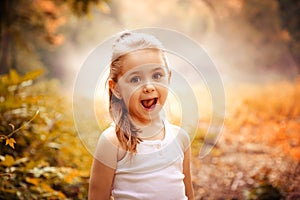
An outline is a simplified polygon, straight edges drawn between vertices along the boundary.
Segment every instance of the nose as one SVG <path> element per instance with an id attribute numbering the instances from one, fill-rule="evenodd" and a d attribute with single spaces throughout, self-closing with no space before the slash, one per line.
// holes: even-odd
<path id="1" fill-rule="evenodd" d="M 146 93 L 150 93 L 156 90 L 155 89 L 155 88 L 153 84 L 149 83 L 148 83 L 144 85 L 143 92 Z"/>

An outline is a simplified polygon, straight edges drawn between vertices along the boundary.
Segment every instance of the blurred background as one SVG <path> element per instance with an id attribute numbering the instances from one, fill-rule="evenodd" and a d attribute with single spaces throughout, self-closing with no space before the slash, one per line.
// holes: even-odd
<path id="1" fill-rule="evenodd" d="M 92 136 L 100 134 L 99 126 L 103 129 L 108 126 L 107 111 L 105 107 L 97 107 L 98 124 L 88 123 L 89 117 L 85 118 L 86 134 L 78 136 L 73 119 L 72 106 L 72 93 L 75 79 L 82 64 L 94 48 L 106 39 L 121 31 L 147 27 L 157 27 L 173 29 L 190 37 L 205 49 L 219 71 L 224 84 L 226 99 L 226 117 L 221 136 L 209 155 L 200 159 L 198 154 L 202 146 L 211 144 L 204 140 L 211 118 L 210 99 L 205 88 L 199 88 L 200 107 L 204 116 L 195 129 L 197 133 L 192 143 L 193 155 L 192 165 L 194 186 L 196 199 L 300 199 L 300 79 L 300 0 L 250 0 L 152 0 L 148 1 L 128 0 L 119 1 L 115 0 L 1 0 L 0 5 L 0 152 L 0 199 L 87 199 L 88 182 L 92 156 L 84 145 L 87 141 L 96 142 Z M 90 100 L 82 96 L 82 110 Z"/>

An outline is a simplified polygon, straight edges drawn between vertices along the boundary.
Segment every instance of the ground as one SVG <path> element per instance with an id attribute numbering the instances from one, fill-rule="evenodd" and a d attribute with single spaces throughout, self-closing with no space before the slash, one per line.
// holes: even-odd
<path id="1" fill-rule="evenodd" d="M 201 159 L 195 155 L 192 160 L 192 170 L 194 183 L 195 196 L 197 200 L 204 199 L 259 199 L 259 197 L 251 197 L 251 193 L 255 193 L 254 188 L 267 184 L 274 186 L 267 193 L 272 194 L 272 189 L 277 188 L 284 197 L 282 199 L 300 199 L 300 165 L 298 161 L 287 156 L 281 149 L 268 146 L 262 143 L 254 143 L 250 141 L 239 140 L 240 136 L 225 130 L 214 148 L 209 155 Z"/>

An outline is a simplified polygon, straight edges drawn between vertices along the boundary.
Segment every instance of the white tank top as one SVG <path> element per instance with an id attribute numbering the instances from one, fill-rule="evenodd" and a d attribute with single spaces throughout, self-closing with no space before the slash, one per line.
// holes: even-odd
<path id="1" fill-rule="evenodd" d="M 171 125 L 165 121 L 165 136 L 163 140 L 144 141 L 137 145 L 137 154 L 127 153 L 122 160 L 118 161 L 113 184 L 112 195 L 115 200 L 182 200 L 186 200 L 184 182 L 183 165 L 184 151 L 182 145 L 179 144 L 176 137 L 176 133 L 172 133 Z"/>

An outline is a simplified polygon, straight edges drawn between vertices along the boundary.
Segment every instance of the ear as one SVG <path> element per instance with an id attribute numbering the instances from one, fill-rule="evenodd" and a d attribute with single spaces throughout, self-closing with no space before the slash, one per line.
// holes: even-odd
<path id="1" fill-rule="evenodd" d="M 119 99 L 122 99 L 119 88 L 117 83 L 111 79 L 109 79 L 108 82 L 109 89 L 111 90 L 114 95 L 115 96 Z"/>

